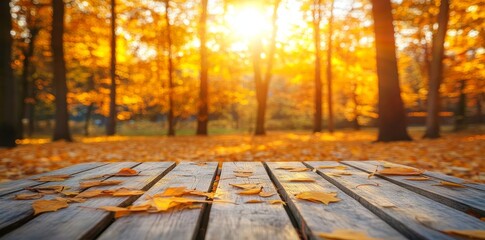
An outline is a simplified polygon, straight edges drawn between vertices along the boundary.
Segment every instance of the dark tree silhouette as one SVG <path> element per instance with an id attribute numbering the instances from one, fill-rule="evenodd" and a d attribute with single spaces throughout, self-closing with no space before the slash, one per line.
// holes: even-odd
<path id="1" fill-rule="evenodd" d="M 432 49 L 432 57 L 430 69 L 430 74 L 428 96 L 427 101 L 428 105 L 426 123 L 426 131 L 423 137 L 426 138 L 439 138 L 440 136 L 439 114 L 440 108 L 440 95 L 439 90 L 442 79 L 443 64 L 442 64 L 444 53 L 444 45 L 446 34 L 449 17 L 449 0 L 442 0 L 440 5 L 438 17 L 438 28 L 437 32 L 433 38 Z"/>
<path id="2" fill-rule="evenodd" d="M 65 65 L 63 44 L 64 24 L 64 4 L 63 0 L 53 0 L 52 3 L 53 9 L 52 32 L 52 37 L 51 44 L 53 55 L 53 82 L 55 94 L 55 104 L 56 108 L 55 115 L 55 125 L 53 137 L 53 141 L 60 140 L 72 141 L 68 124 L 69 118 L 67 107 L 67 96 L 66 69 Z"/>
<path id="3" fill-rule="evenodd" d="M 334 131 L 334 122 L 333 105 L 332 82 L 332 49 L 333 43 L 332 39 L 333 33 L 333 26 L 334 16 L 333 12 L 334 8 L 334 0 L 331 1 L 330 11 L 330 15 L 328 20 L 328 24 L 327 55 L 327 67 L 326 71 L 327 81 L 327 95 L 328 117 L 328 131 L 331 133 L 335 132 Z"/>
<path id="4" fill-rule="evenodd" d="M 321 43 L 320 30 L 320 25 L 322 18 L 322 0 L 314 0 L 312 13 L 313 21 L 314 42 L 315 48 L 315 71 L 314 75 L 315 87 L 315 91 L 314 102 L 315 100 L 314 109 L 314 119 L 313 132 L 322 132 L 322 91 L 321 68 L 321 48 L 320 41 Z"/>
<path id="5" fill-rule="evenodd" d="M 206 38 L 207 10 L 208 0 L 202 0 L 201 9 L 201 15 L 199 25 L 200 51 L 200 55 L 201 59 L 200 65 L 201 69 L 200 74 L 200 83 L 199 102 L 199 106 L 197 120 L 197 128 L 196 135 L 208 135 L 208 104 L 209 100 L 208 91 L 208 55 L 206 43 Z"/>
<path id="6" fill-rule="evenodd" d="M 169 99 L 168 122 L 168 131 L 167 136 L 175 136 L 175 125 L 173 96 L 174 85 L 173 80 L 173 73 L 174 69 L 173 64 L 172 41 L 171 30 L 171 26 L 169 16 L 169 11 L 170 7 L 169 0 L 165 0 L 165 19 L 167 31 L 167 40 L 168 62 L 168 75 Z"/>
<path id="7" fill-rule="evenodd" d="M 12 44 L 12 37 L 10 33 L 12 28 L 12 20 L 10 10 L 10 1 L 5 0 L 0 2 L 0 78 L 0 106 L 1 110 L 0 115 L 0 147 L 14 147 L 17 133 L 16 125 L 17 109 L 16 83 L 15 83 L 11 66 Z"/>
<path id="8" fill-rule="evenodd" d="M 374 27 L 376 43 L 376 57 L 378 81 L 378 89 L 379 93 L 378 100 L 379 116 L 378 137 L 377 141 L 382 141 L 386 142 L 390 141 L 411 140 L 407 132 L 406 123 L 406 116 L 402 99 L 400 94 L 400 90 L 398 73 L 393 24 L 392 9 L 390 0 L 372 0 L 372 12 L 374 20 Z"/>
<path id="9" fill-rule="evenodd" d="M 116 115 L 117 117 L 116 104 L 116 0 L 111 0 L 111 44 L 111 59 L 110 76 L 111 80 L 110 89 L 110 94 L 109 114 L 107 123 L 106 128 L 106 133 L 109 137 L 116 133 Z"/>

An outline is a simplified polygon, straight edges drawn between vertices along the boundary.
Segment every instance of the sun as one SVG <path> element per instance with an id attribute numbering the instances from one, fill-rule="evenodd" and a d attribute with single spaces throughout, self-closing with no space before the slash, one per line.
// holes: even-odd
<path id="1" fill-rule="evenodd" d="M 226 22 L 231 31 L 235 33 L 238 37 L 245 38 L 253 38 L 257 36 L 260 36 L 271 31 L 270 16 L 262 9 L 255 5 L 248 5 L 244 6 L 239 6 L 235 8 L 230 9 L 229 13 L 226 18 Z"/>

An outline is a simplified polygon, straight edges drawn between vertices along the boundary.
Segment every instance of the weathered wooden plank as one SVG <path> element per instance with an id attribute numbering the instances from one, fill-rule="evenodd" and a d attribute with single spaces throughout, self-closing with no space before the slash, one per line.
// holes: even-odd
<path id="1" fill-rule="evenodd" d="M 372 237 L 386 239 L 405 239 L 402 235 L 385 222 L 363 206 L 359 202 L 347 195 L 316 173 L 311 171 L 301 172 L 292 172 L 276 168 L 283 166 L 289 166 L 301 168 L 306 166 L 299 162 L 268 162 L 264 163 L 269 167 L 271 177 L 280 190 L 280 192 L 287 202 L 289 208 L 301 228 L 306 239 L 319 239 L 318 232 L 332 232 L 338 229 L 347 229 L 365 232 Z M 325 205 L 322 203 L 316 203 L 298 199 L 294 195 L 306 191 L 331 192 L 336 192 L 341 201 Z M 294 178 L 310 178 L 315 180 L 315 182 L 290 182 L 289 180 Z"/>
<path id="2" fill-rule="evenodd" d="M 213 204 L 210 213 L 207 232 L 206 239 L 298 239 L 297 233 L 293 226 L 289 217 L 285 211 L 284 206 L 280 204 L 272 205 L 266 202 L 249 204 L 251 203 L 244 203 L 249 200 L 259 200 L 263 201 L 272 200 L 281 200 L 278 194 L 265 198 L 255 195 L 240 195 L 236 193 L 242 190 L 237 189 L 229 184 L 250 183 L 261 183 L 265 192 L 277 192 L 261 162 L 223 162 L 222 171 L 216 193 L 222 199 L 235 202 L 237 204 Z M 252 177 L 236 177 L 233 171 L 242 169 L 253 171 Z"/>
<path id="3" fill-rule="evenodd" d="M 60 174 L 67 174 L 71 175 L 92 169 L 106 164 L 108 163 L 96 162 L 91 163 L 87 163 L 79 164 L 49 172 L 36 175 L 23 179 L 2 183 L 0 185 L 0 197 L 14 192 L 22 190 L 26 187 L 30 187 L 42 184 L 43 183 L 33 180 L 31 180 L 44 176 Z"/>
<path id="4" fill-rule="evenodd" d="M 415 193 L 407 189 L 401 187 L 381 178 L 368 178 L 368 173 L 352 167 L 348 167 L 345 171 L 347 175 L 337 175 L 341 170 L 321 168 L 323 166 L 333 166 L 339 163 L 331 162 L 306 162 L 309 166 L 316 168 L 321 175 L 340 189 L 357 200 L 370 210 L 411 239 L 454 239 L 454 238 L 439 231 L 449 229 L 469 230 L 478 229 L 485 229 L 485 223 L 476 218 Z"/>
<path id="5" fill-rule="evenodd" d="M 163 213 L 139 213 L 119 218 L 102 233 L 99 239 L 183 239 L 194 239 L 199 229 L 201 219 L 206 205 L 201 209 L 195 209 L 173 210 Z M 158 182 L 143 196 L 138 199 L 134 204 L 140 204 L 145 201 L 147 197 L 163 191 L 169 187 L 186 187 L 189 189 L 196 189 L 202 191 L 209 191 L 215 178 L 218 166 L 218 162 L 211 162 L 204 165 L 198 165 L 186 162 L 182 162 Z M 192 198 L 204 200 L 204 197 L 189 197 Z"/>
<path id="6" fill-rule="evenodd" d="M 31 205 L 34 200 L 13 200 L 14 196 L 17 194 L 32 193 L 26 190 L 24 190 L 0 197 L 0 236 L 34 217 Z M 70 178 L 62 182 L 49 182 L 40 184 L 37 186 L 45 186 L 62 185 L 68 187 L 73 191 L 79 191 L 79 182 L 83 179 L 99 175 L 110 173 L 114 173 L 115 169 L 119 169 L 125 167 L 129 168 L 137 165 L 139 163 L 129 162 L 124 162 L 122 163 L 115 163 L 98 167 L 81 173 L 75 174 Z M 49 199 L 54 198 L 54 195 L 44 196 L 44 199 Z"/>
<path id="7" fill-rule="evenodd" d="M 436 179 L 431 177 L 429 181 L 417 181 L 405 180 L 410 176 L 400 176 L 378 175 L 382 178 L 420 194 L 436 201 L 465 212 L 485 217 L 485 192 L 471 188 L 453 188 L 438 186 L 440 179 Z M 375 171 L 378 162 L 372 162 L 348 161 L 343 161 L 342 163 L 349 165 L 365 171 L 369 173 Z"/>
<path id="8" fill-rule="evenodd" d="M 53 212 L 44 213 L 34 218 L 28 222 L 4 236 L 5 239 L 80 239 L 91 238 L 95 236 L 111 222 L 111 213 L 96 209 L 97 207 L 109 205 L 120 206 L 131 204 L 138 196 L 132 197 L 100 197 L 92 198 L 83 203 L 73 204 L 68 208 Z M 146 190 L 150 187 L 171 169 L 175 164 L 171 162 L 145 162 L 132 168 L 140 172 L 140 175 L 131 177 L 110 177 L 109 180 L 120 180 L 125 181 L 121 184 L 116 186 L 94 187 L 89 189 L 106 189 L 123 187 L 133 189 L 141 189 Z M 119 168 L 109 170 L 108 173 L 118 172 Z"/>

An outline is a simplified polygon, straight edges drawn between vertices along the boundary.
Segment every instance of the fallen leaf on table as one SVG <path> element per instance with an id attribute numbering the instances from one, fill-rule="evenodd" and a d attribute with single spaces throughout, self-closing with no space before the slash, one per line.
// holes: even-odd
<path id="1" fill-rule="evenodd" d="M 80 184 L 80 188 L 84 188 L 83 189 L 92 187 L 97 186 L 105 186 L 114 185 L 118 185 L 124 181 L 114 180 L 107 180 L 105 181 L 91 181 L 81 182 Z"/>
<path id="2" fill-rule="evenodd" d="M 233 174 L 237 177 L 249 177 L 253 175 L 252 173 L 235 173 Z"/>
<path id="3" fill-rule="evenodd" d="M 409 167 L 391 167 L 389 168 L 383 169 L 376 172 L 377 174 L 386 175 L 390 175 L 407 176 L 420 175 L 425 171 Z"/>
<path id="4" fill-rule="evenodd" d="M 68 203 L 66 201 L 52 200 L 37 200 L 32 203 L 32 206 L 34 210 L 34 215 L 36 215 L 45 212 L 49 212 L 56 211 L 63 208 L 67 208 L 68 207 Z"/>
<path id="5" fill-rule="evenodd" d="M 88 190 L 83 192 L 82 192 L 75 197 L 80 198 L 89 198 L 96 197 L 102 195 L 104 195 L 103 190 Z"/>
<path id="6" fill-rule="evenodd" d="M 135 170 L 130 168 L 124 168 L 120 169 L 117 173 L 113 174 L 113 176 L 122 176 L 120 177 L 127 176 L 137 176 L 139 174 L 138 171 Z"/>
<path id="7" fill-rule="evenodd" d="M 237 194 L 244 195 L 253 195 L 258 194 L 262 191 L 262 187 L 258 187 L 260 188 L 248 189 L 244 190 L 237 193 Z"/>
<path id="8" fill-rule="evenodd" d="M 191 190 L 186 192 L 186 194 L 190 195 L 203 196 L 204 196 L 210 199 L 214 198 L 215 193 L 213 191 L 212 193 L 208 192 L 204 192 L 196 190 Z"/>
<path id="9" fill-rule="evenodd" d="M 149 204 L 140 204 L 142 205 L 137 205 L 129 206 L 128 209 L 132 212 L 147 211 L 149 208 L 150 210 L 151 205 Z"/>
<path id="10" fill-rule="evenodd" d="M 30 200 L 42 198 L 44 195 L 40 193 L 25 193 L 23 194 L 19 194 L 15 195 L 14 199 L 17 200 Z"/>
<path id="11" fill-rule="evenodd" d="M 304 172 L 310 170 L 310 169 L 305 167 L 302 167 L 298 168 L 294 168 L 289 170 L 289 172 Z"/>
<path id="12" fill-rule="evenodd" d="M 119 218 L 130 214 L 130 211 L 126 208 L 114 206 L 104 206 L 97 208 L 100 209 L 107 211 L 113 212 L 115 213 L 114 217 L 117 218 Z"/>
<path id="13" fill-rule="evenodd" d="M 237 188 L 246 189 L 252 189 L 261 187 L 261 184 L 257 183 L 251 183 L 235 184 L 231 184 L 230 182 L 229 186 L 230 185 Z"/>
<path id="14" fill-rule="evenodd" d="M 276 192 L 261 192 L 260 191 L 259 196 L 264 197 L 270 197 L 276 194 Z"/>
<path id="15" fill-rule="evenodd" d="M 249 200 L 244 203 L 263 203 L 263 201 L 256 199 L 252 199 L 254 200 Z"/>
<path id="16" fill-rule="evenodd" d="M 297 167 L 291 166 L 278 166 L 280 167 L 276 167 L 275 169 L 288 170 L 290 170 L 295 168 Z"/>
<path id="17" fill-rule="evenodd" d="M 237 169 L 232 172 L 236 173 L 253 173 L 254 171 L 250 169 Z"/>
<path id="18" fill-rule="evenodd" d="M 319 166 L 316 168 L 321 169 L 333 169 L 342 170 L 346 170 L 347 168 L 346 166 L 340 165 L 338 166 Z"/>
<path id="19" fill-rule="evenodd" d="M 455 188 L 466 188 L 466 186 L 456 183 L 445 181 L 440 181 L 439 184 L 435 184 L 434 186 L 439 186 Z"/>
<path id="20" fill-rule="evenodd" d="M 427 181 L 431 179 L 428 177 L 423 176 L 421 177 L 415 177 L 405 178 L 405 180 L 416 181 Z"/>
<path id="21" fill-rule="evenodd" d="M 76 196 L 81 192 L 75 191 L 63 191 L 61 192 L 60 192 L 63 196 L 72 197 Z"/>
<path id="22" fill-rule="evenodd" d="M 122 188 L 118 188 L 120 189 L 116 189 L 112 190 L 111 194 L 113 197 L 130 196 L 134 196 L 141 195 L 145 193 L 145 191 L 132 189 Z"/>
<path id="23" fill-rule="evenodd" d="M 280 200 L 268 200 L 268 203 L 271 204 L 281 204 L 286 205 L 286 203 L 284 201 Z"/>
<path id="24" fill-rule="evenodd" d="M 449 229 L 441 231 L 448 234 L 456 235 L 472 239 L 485 239 L 485 230 L 462 230 L 452 229 Z"/>
<path id="25" fill-rule="evenodd" d="M 299 178 L 293 178 L 287 180 L 290 182 L 315 182 L 315 180 L 311 178 L 301 177 Z"/>
<path id="26" fill-rule="evenodd" d="M 71 202 L 80 203 L 85 202 L 86 200 L 85 198 L 81 198 L 75 197 L 69 198 L 57 197 L 54 199 L 61 201 L 66 201 L 68 203 L 73 203 Z"/>
<path id="27" fill-rule="evenodd" d="M 295 195 L 296 198 L 309 201 L 315 202 L 319 202 L 323 203 L 327 205 L 332 202 L 337 202 L 341 200 L 342 199 L 337 198 L 337 193 L 333 192 L 325 193 L 327 192 L 311 191 L 305 191 L 307 192 L 302 192 Z"/>
<path id="28" fill-rule="evenodd" d="M 187 191 L 187 188 L 185 187 L 170 187 L 166 189 L 165 190 L 164 192 L 155 194 L 154 197 L 160 196 L 165 197 L 176 196 L 180 196 L 184 195 Z"/>
<path id="29" fill-rule="evenodd" d="M 64 181 L 69 178 L 70 178 L 70 175 L 66 174 L 63 174 L 59 175 L 55 175 L 43 176 L 32 180 L 35 180 L 41 182 L 59 182 Z"/>
<path id="30" fill-rule="evenodd" d="M 377 183 L 369 183 L 365 184 L 360 184 L 354 187 L 356 190 L 358 187 L 367 186 L 374 186 L 378 187 L 380 185 Z"/>
<path id="31" fill-rule="evenodd" d="M 25 189 L 30 191 L 35 192 L 46 194 L 56 194 L 68 189 L 69 189 L 69 187 L 61 185 L 51 185 L 53 186 L 49 186 L 31 187 L 25 188 Z"/>
<path id="32" fill-rule="evenodd" d="M 171 208 L 181 205 L 189 205 L 193 203 L 211 203 L 211 201 L 201 200 L 187 198 L 177 197 L 173 197 L 167 198 L 155 197 L 157 198 L 153 198 L 153 202 L 158 211 L 165 211 Z"/>
<path id="33" fill-rule="evenodd" d="M 335 230 L 331 233 L 318 233 L 318 236 L 322 238 L 328 239 L 349 240 L 376 240 L 379 238 L 375 238 L 369 237 L 365 232 L 361 232 L 354 230 L 342 229 L 339 229 Z"/>

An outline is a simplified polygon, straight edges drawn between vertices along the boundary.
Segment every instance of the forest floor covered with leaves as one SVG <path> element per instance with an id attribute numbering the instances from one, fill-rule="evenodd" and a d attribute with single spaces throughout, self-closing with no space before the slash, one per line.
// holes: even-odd
<path id="1" fill-rule="evenodd" d="M 267 136 L 257 137 L 248 134 L 211 136 L 207 137 L 188 136 L 168 137 L 126 137 L 122 136 L 78 138 L 74 143 L 60 142 L 51 142 L 47 139 L 25 139 L 18 147 L 11 149 L 0 149 L 0 182 L 16 179 L 84 162 L 151 161 L 303 161 L 326 160 L 384 160 L 448 174 L 479 182 L 485 182 L 485 134 L 483 130 L 470 130 L 458 133 L 444 132 L 442 138 L 434 140 L 421 139 L 422 131 L 411 130 L 414 142 L 373 143 L 377 134 L 375 129 L 358 131 L 345 131 L 333 133 L 311 134 L 305 132 L 270 132 Z"/>

